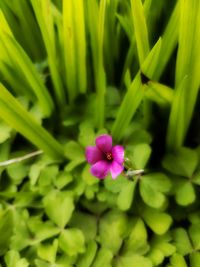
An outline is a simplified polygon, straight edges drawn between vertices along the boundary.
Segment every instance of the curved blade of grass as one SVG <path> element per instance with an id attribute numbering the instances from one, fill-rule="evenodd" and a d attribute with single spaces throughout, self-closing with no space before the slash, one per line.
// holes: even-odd
<path id="1" fill-rule="evenodd" d="M 62 106 L 66 103 L 66 99 L 64 90 L 61 78 L 60 78 L 58 62 L 57 63 L 56 46 L 56 42 L 54 30 L 54 25 L 53 16 L 51 10 L 51 1 L 49 0 L 42 0 L 44 1 L 36 0 L 31 0 L 31 3 L 33 7 L 42 35 L 45 45 L 48 56 L 48 61 L 50 69 L 52 81 L 53 81 L 55 94 L 57 100 L 58 106 Z"/>
<path id="2" fill-rule="evenodd" d="M 85 1 L 83 0 L 75 0 L 77 1 L 73 1 L 74 19 L 75 40 L 76 54 L 76 68 L 77 72 L 78 88 L 81 94 L 82 93 L 86 93 L 87 82 L 86 55 L 86 43 L 85 28 L 85 24 L 84 7 Z"/>
<path id="3" fill-rule="evenodd" d="M 98 112 L 95 113 L 96 117 L 96 124 L 99 129 L 103 128 L 105 115 L 105 101 L 106 81 L 106 77 L 103 64 L 103 46 L 104 32 L 105 16 L 106 4 L 107 0 L 102 0 L 100 3 L 99 11 L 98 32 L 98 43 L 97 58 L 98 56 L 97 63 L 97 74 L 96 89 L 97 91 L 96 104 Z"/>
<path id="4" fill-rule="evenodd" d="M 67 83 L 69 101 L 72 103 L 76 97 L 78 93 L 77 87 L 76 66 L 76 55 L 75 48 L 76 50 L 75 43 L 75 26 L 73 22 L 73 0 L 66 0 L 68 1 L 63 0 L 63 40 L 64 58 L 65 62 L 66 78 L 66 85 Z"/>
<path id="5" fill-rule="evenodd" d="M 167 145 L 169 149 L 175 149 L 178 147 L 183 145 L 184 141 L 192 116 L 195 104 L 196 104 L 197 96 L 200 84 L 200 77 L 199 73 L 200 67 L 200 30 L 199 32 L 200 24 L 200 2 L 197 0 L 180 0 L 180 20 L 179 39 L 179 43 L 176 67 L 176 96 L 173 101 L 170 115 L 170 119 L 168 129 L 167 141 Z M 183 84 L 182 81 L 187 75 L 187 78 Z M 182 84 L 181 88 L 180 89 L 178 84 Z M 176 121 L 176 124 L 170 122 L 172 121 Z"/>
<path id="6" fill-rule="evenodd" d="M 124 132 L 128 126 L 136 110 L 140 104 L 144 96 L 146 84 L 142 84 L 140 73 L 141 72 L 139 72 L 134 79 L 130 86 L 130 87 L 127 92 L 120 107 L 115 121 L 112 128 L 112 135 L 115 140 L 120 140 L 123 136 Z M 153 77 L 160 51 L 161 45 L 161 39 L 159 39 L 157 43 L 154 46 L 145 60 L 142 66 L 142 72 L 149 77 Z"/>
<path id="7" fill-rule="evenodd" d="M 37 123 L 34 119 L 6 89 L 1 83 L 0 85 L 0 115 L 9 125 L 15 129 L 34 144 L 40 149 L 53 158 L 59 159 L 63 158 L 64 153 L 61 145 L 42 127 Z"/>
<path id="8" fill-rule="evenodd" d="M 144 12 L 143 6 L 141 0 L 131 0 L 132 17 L 133 19 L 134 28 L 136 41 L 138 54 L 140 65 L 141 66 L 149 52 L 149 47 L 148 34 L 146 22 Z"/>
<path id="9" fill-rule="evenodd" d="M 44 47 L 42 42 L 40 33 L 33 13 L 31 7 L 29 3 L 29 1 L 23 0 L 20 1 L 20 5 L 18 1 L 9 1 L 3 0 L 1 1 L 0 2 L 0 6 L 2 9 L 6 18 L 9 23 L 16 38 L 16 39 L 20 44 L 24 48 L 31 58 L 37 60 L 41 60 L 44 55 Z"/>
<path id="10" fill-rule="evenodd" d="M 43 82 L 29 58 L 20 46 L 15 40 L 15 39 L 5 33 L 2 33 L 1 36 L 0 40 L 9 56 L 10 60 L 21 72 L 28 82 L 36 96 L 41 106 L 41 108 L 45 116 L 49 116 L 51 114 L 53 107 L 53 102 L 50 95 L 47 90 L 48 89 L 44 86 Z"/>
<path id="11" fill-rule="evenodd" d="M 178 1 L 169 20 L 169 21 L 162 37 L 162 45 L 160 54 L 158 64 L 155 71 L 155 79 L 158 80 L 164 70 L 166 65 L 170 58 L 177 44 L 178 40 L 178 28 L 180 16 L 180 7 L 179 2 L 181 1 Z"/>
<path id="12" fill-rule="evenodd" d="M 185 92 L 184 92 L 186 87 L 188 78 L 186 78 L 188 77 L 184 78 L 179 87 L 175 90 L 173 99 L 173 103 L 171 109 L 168 126 L 167 135 L 167 146 L 169 150 L 174 150 L 182 145 L 183 136 L 185 127 Z"/>
<path id="13" fill-rule="evenodd" d="M 200 2 L 197 0 L 180 0 L 181 10 L 180 22 L 179 41 L 179 45 L 177 58 L 176 73 L 176 85 L 178 85 L 187 74 L 188 78 L 185 99 L 186 119 L 185 121 L 186 123 L 184 132 L 186 132 L 189 126 L 192 115 L 196 101 L 199 88 L 200 84 L 200 77 L 199 73 L 200 67 L 200 30 Z"/>
<path id="14" fill-rule="evenodd" d="M 169 105 L 172 103 L 174 92 L 174 90 L 173 90 L 169 87 L 160 83 L 153 81 L 149 81 L 147 84 L 148 88 L 145 94 L 146 97 L 151 100 L 157 103 L 158 105 L 163 106 Z"/>

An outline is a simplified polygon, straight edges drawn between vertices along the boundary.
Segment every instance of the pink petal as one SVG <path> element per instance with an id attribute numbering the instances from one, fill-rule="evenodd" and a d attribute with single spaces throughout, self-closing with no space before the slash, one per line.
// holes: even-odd
<path id="1" fill-rule="evenodd" d="M 105 134 L 103 135 L 102 135 L 96 138 L 96 145 L 101 151 L 105 153 L 110 152 L 111 152 L 112 146 L 112 137 L 109 135 Z"/>
<path id="2" fill-rule="evenodd" d="M 112 153 L 114 161 L 119 162 L 117 163 L 122 164 L 124 161 L 124 150 L 123 146 L 117 145 L 112 148 Z"/>
<path id="3" fill-rule="evenodd" d="M 87 160 L 90 164 L 93 164 L 103 159 L 103 154 L 97 147 L 93 146 L 88 146 L 87 148 L 86 146 L 86 151 L 85 155 Z"/>
<path id="4" fill-rule="evenodd" d="M 99 161 L 96 163 L 91 167 L 91 171 L 92 175 L 97 177 L 98 178 L 102 179 L 106 177 L 108 173 L 110 168 L 110 164 L 107 162 L 103 160 L 102 160 L 100 161 Z"/>
<path id="5" fill-rule="evenodd" d="M 115 161 L 113 161 L 110 167 L 110 171 L 111 173 L 112 179 L 114 179 L 122 172 L 124 168 L 123 165 L 121 165 Z"/>

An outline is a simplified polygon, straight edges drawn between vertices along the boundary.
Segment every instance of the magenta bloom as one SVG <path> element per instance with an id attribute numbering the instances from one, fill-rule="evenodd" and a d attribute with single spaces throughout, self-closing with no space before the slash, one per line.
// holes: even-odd
<path id="1" fill-rule="evenodd" d="M 112 138 L 109 134 L 108 136 L 107 134 L 97 137 L 95 142 L 97 146 L 88 146 L 86 149 L 86 158 L 88 162 L 92 165 L 91 170 L 92 175 L 93 175 L 101 179 L 105 178 L 108 174 L 110 172 L 113 179 L 114 179 L 122 172 L 124 168 L 123 164 L 124 160 L 124 149 L 121 145 L 112 146 Z"/>

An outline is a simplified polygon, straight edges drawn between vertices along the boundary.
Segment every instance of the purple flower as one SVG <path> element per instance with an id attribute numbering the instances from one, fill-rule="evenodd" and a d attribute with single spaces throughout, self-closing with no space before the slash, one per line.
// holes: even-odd
<path id="1" fill-rule="evenodd" d="M 88 162 L 92 165 L 91 168 L 91 174 L 101 179 L 105 178 L 108 174 L 110 170 L 110 172 L 113 179 L 114 179 L 122 172 L 124 168 L 123 164 L 124 160 L 124 149 L 121 145 L 112 146 L 112 137 L 109 135 L 104 135 L 97 137 L 95 142 L 97 146 L 88 146 L 86 149 L 86 158 Z"/>

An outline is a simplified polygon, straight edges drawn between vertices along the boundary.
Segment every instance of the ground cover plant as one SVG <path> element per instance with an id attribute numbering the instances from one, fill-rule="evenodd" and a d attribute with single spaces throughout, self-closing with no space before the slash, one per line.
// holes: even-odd
<path id="1" fill-rule="evenodd" d="M 144 0 L 0 0 L 0 266 L 5 267 L 110 267 L 190 267 L 200 267 L 200 99 L 199 95 L 200 75 L 200 0 L 180 0 L 174 1 Z"/>

